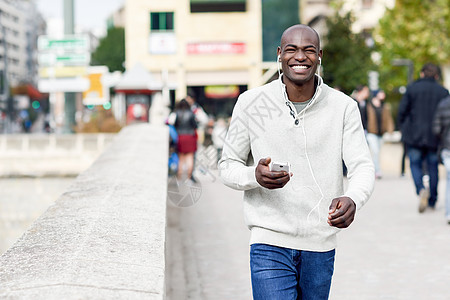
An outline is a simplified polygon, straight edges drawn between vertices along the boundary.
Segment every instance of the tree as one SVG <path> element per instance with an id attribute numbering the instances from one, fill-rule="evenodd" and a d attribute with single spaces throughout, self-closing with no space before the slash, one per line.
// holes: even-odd
<path id="1" fill-rule="evenodd" d="M 395 5 L 392 9 L 388 9 L 376 28 L 374 37 L 377 44 L 377 49 L 381 55 L 380 70 L 380 81 L 386 90 L 392 90 L 396 87 L 406 84 L 407 72 L 406 67 L 392 66 L 393 59 L 410 59 L 414 64 L 414 74 L 417 74 L 424 63 L 430 62 L 440 65 L 450 63 L 450 41 L 449 37 L 450 31 L 450 8 L 448 0 L 396 0 Z"/>
<path id="2" fill-rule="evenodd" d="M 363 35 L 352 33 L 351 28 L 353 21 L 353 16 L 350 11 L 344 15 L 340 15 L 338 11 L 326 21 L 328 31 L 324 38 L 324 48 L 323 65 L 324 81 L 331 86 L 338 86 L 347 94 L 351 93 L 354 88 L 361 84 L 367 84 L 368 78 L 368 71 L 374 68 L 371 58 L 371 49 L 367 47 Z"/>
<path id="3" fill-rule="evenodd" d="M 125 71 L 123 64 L 125 60 L 125 39 L 124 28 L 120 27 L 114 27 L 107 30 L 107 35 L 101 39 L 99 45 L 95 51 L 92 55 L 92 65 L 104 65 L 108 67 L 110 71 Z"/>

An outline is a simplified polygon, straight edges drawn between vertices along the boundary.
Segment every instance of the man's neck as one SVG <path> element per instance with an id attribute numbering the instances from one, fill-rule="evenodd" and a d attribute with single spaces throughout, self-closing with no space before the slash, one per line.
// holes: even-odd
<path id="1" fill-rule="evenodd" d="M 313 96 L 315 92 L 316 88 L 316 79 L 314 76 L 314 79 L 306 83 L 299 85 L 287 80 L 283 80 L 283 81 L 286 86 L 286 90 L 289 100 L 293 102 L 304 102 L 310 100 Z M 284 79 L 284 77 L 281 78 Z"/>

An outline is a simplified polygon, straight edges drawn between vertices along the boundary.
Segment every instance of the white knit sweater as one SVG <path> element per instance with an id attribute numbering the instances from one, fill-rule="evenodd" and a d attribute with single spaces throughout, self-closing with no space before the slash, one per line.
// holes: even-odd
<path id="1" fill-rule="evenodd" d="M 374 184 L 374 168 L 365 138 L 356 101 L 344 94 L 329 87 L 316 74 L 318 81 L 317 89 L 309 105 L 299 113 L 287 98 L 285 86 L 280 79 L 241 94 L 234 108 L 231 124 L 225 140 L 222 158 L 219 162 L 220 175 L 224 184 L 232 188 L 244 191 L 244 211 L 246 223 L 251 231 L 250 244 L 261 243 L 301 250 L 326 251 L 336 248 L 336 233 L 340 230 L 327 224 L 328 212 L 332 199 L 344 195 L 349 197 L 355 202 L 358 210 L 364 205 L 371 195 Z M 269 190 L 259 185 L 255 177 L 255 168 L 258 161 L 269 156 L 275 162 L 290 163 L 293 176 L 282 189 Z M 344 193 L 342 159 L 348 169 L 348 186 Z M 291 115 L 290 105 L 294 113 Z"/>

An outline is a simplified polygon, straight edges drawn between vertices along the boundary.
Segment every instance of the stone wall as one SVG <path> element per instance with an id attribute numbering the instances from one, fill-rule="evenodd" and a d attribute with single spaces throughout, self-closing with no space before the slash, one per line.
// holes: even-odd
<path id="1" fill-rule="evenodd" d="M 15 244 L 0 257 L 0 298 L 17 299 L 165 299 L 165 248 L 168 141 L 168 131 L 166 127 L 156 127 L 146 124 L 125 127 L 114 140 L 110 147 L 98 158 L 90 168 L 78 176 L 75 182 L 31 227 Z"/>
<path id="2" fill-rule="evenodd" d="M 116 134 L 109 134 L 101 133 L 99 134 L 26 134 L 0 135 L 0 177 L 18 177 L 23 176 L 34 177 L 45 176 L 49 177 L 68 176 L 76 176 L 88 168 L 111 143 Z"/>

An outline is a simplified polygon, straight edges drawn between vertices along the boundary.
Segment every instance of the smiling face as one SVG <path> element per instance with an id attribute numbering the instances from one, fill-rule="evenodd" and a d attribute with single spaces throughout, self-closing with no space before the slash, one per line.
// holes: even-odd
<path id="1" fill-rule="evenodd" d="M 294 25 L 286 30 L 283 34 L 280 47 L 277 50 L 278 55 L 280 55 L 285 84 L 287 84 L 286 80 L 298 85 L 302 85 L 314 82 L 314 75 L 319 63 L 319 57 L 322 57 L 322 52 L 318 35 L 313 29 L 305 25 Z"/>

